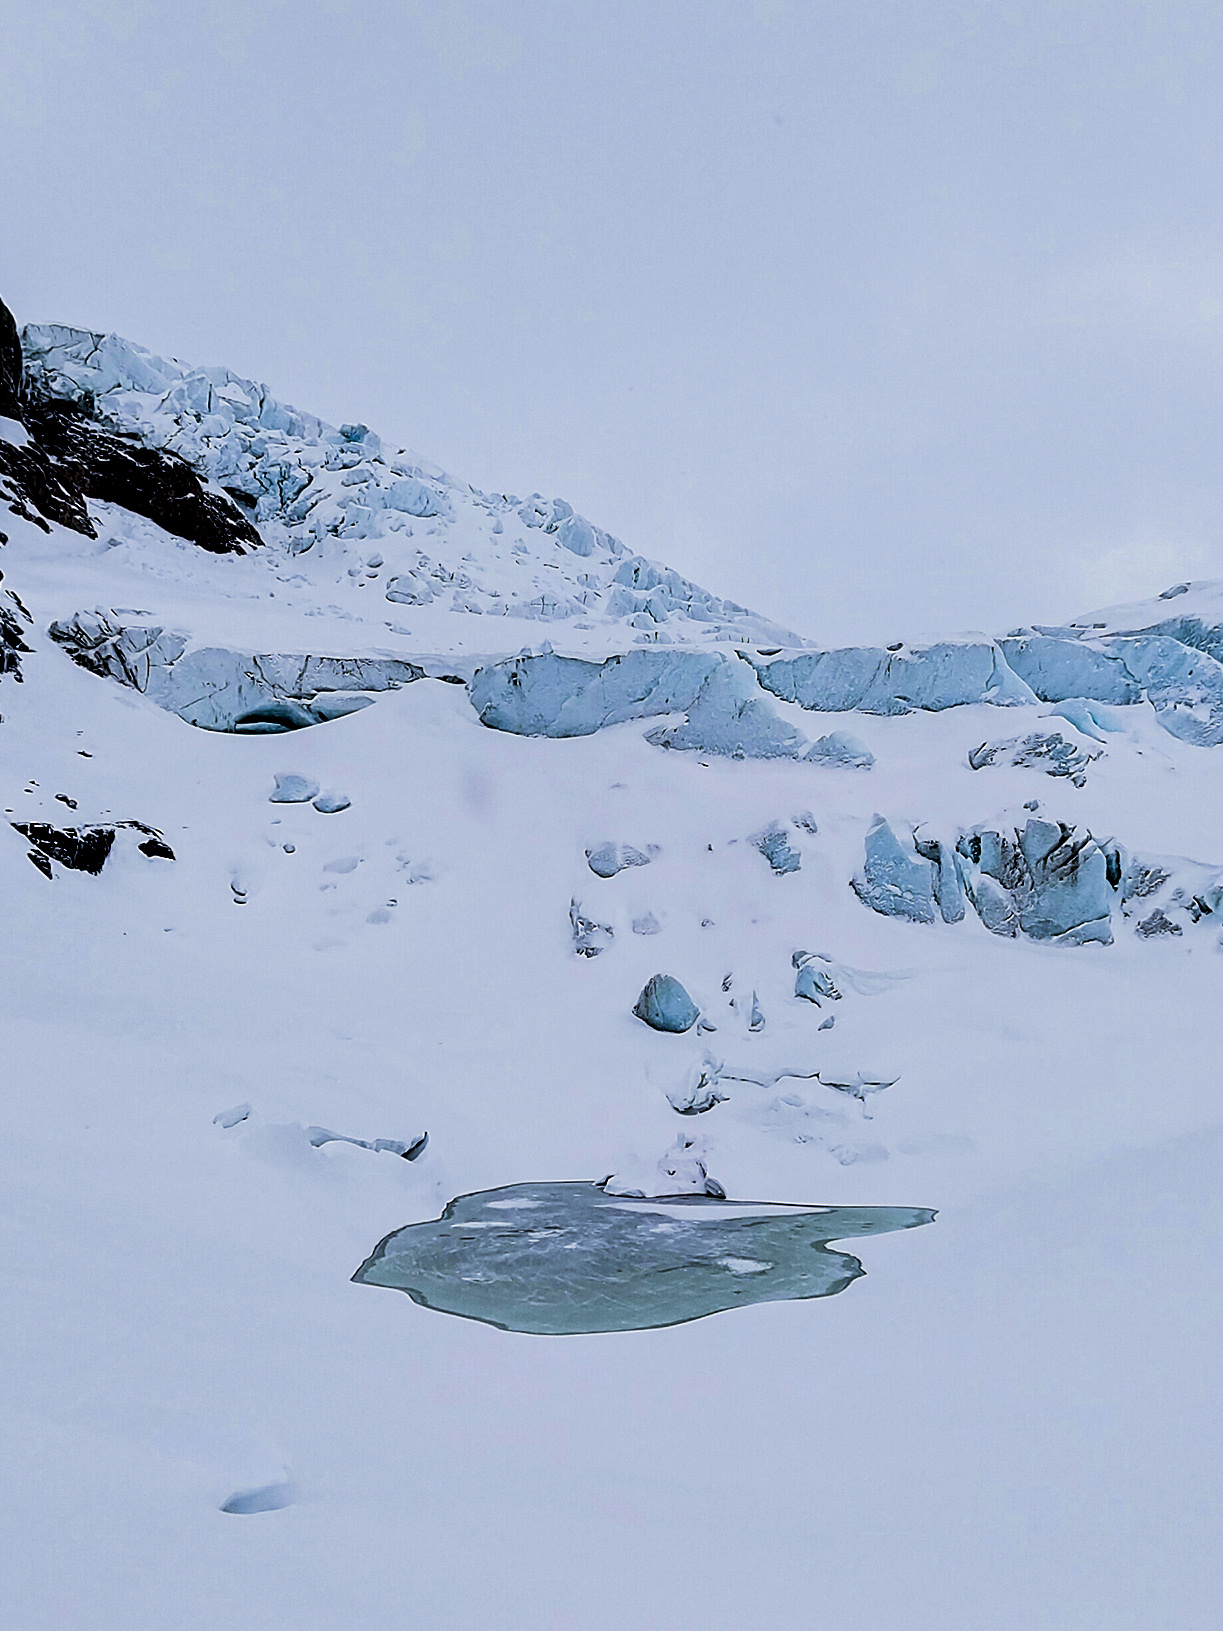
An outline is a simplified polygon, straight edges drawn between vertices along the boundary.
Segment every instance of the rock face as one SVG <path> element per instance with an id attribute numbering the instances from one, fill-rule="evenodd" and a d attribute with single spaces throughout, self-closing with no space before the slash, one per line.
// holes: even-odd
<path id="1" fill-rule="evenodd" d="M 165 447 L 148 447 L 104 427 L 95 416 L 93 396 L 85 391 L 68 400 L 55 394 L 43 369 L 25 370 L 22 345 L 9 309 L 0 302 L 0 416 L 23 422 L 29 441 L 20 447 L 0 439 L 0 471 L 11 507 L 26 519 L 57 523 L 91 537 L 96 535 L 85 502 L 87 498 L 116 503 L 155 522 L 169 532 L 215 553 L 241 553 L 262 543 L 252 523 L 226 494 L 210 490 L 183 456 Z"/>
<path id="2" fill-rule="evenodd" d="M 118 833 L 124 831 L 137 837 L 136 847 L 146 858 L 175 860 L 174 852 L 157 829 L 139 821 L 129 820 L 109 824 L 63 829 L 42 822 L 10 824 L 32 845 L 28 858 L 48 878 L 54 878 L 53 861 L 68 869 L 94 875 L 100 874 L 111 854 Z"/>
<path id="3" fill-rule="evenodd" d="M 22 417 L 21 394 L 23 371 L 22 349 L 16 323 L 7 305 L 0 299 L 0 416 L 20 421 Z"/>
<path id="4" fill-rule="evenodd" d="M 184 458 L 167 449 L 150 448 L 110 432 L 90 416 L 84 404 L 47 401 L 27 407 L 25 421 L 35 448 L 46 457 L 59 481 L 72 493 L 122 506 L 155 522 L 167 531 L 213 553 L 243 553 L 263 542 L 252 523 L 227 495 L 208 490 Z"/>
<path id="5" fill-rule="evenodd" d="M 661 1032 L 682 1033 L 690 1029 L 699 1017 L 699 1010 L 682 984 L 669 974 L 656 974 L 646 983 L 632 1012 L 651 1028 Z"/>
<path id="6" fill-rule="evenodd" d="M 246 654 L 215 647 L 186 651 L 186 638 L 157 626 L 121 623 L 114 612 L 82 612 L 50 625 L 49 634 L 81 666 L 141 691 L 162 707 L 201 728 L 250 734 L 292 730 L 324 722 L 368 705 L 374 693 L 394 689 L 423 677 L 421 667 L 401 659 L 369 657 L 350 658 Z"/>
<path id="7" fill-rule="evenodd" d="M 701 1195 L 670 1195 L 663 1220 L 658 1202 L 607 1193 L 591 1183 L 526 1183 L 460 1197 L 448 1204 L 439 1220 L 405 1226 L 384 1239 L 352 1277 L 359 1283 L 401 1290 L 420 1306 L 519 1332 L 555 1335 L 646 1329 L 676 1324 L 751 1303 L 828 1296 L 842 1291 L 864 1272 L 858 1258 L 828 1249 L 828 1243 L 931 1223 L 933 1211 L 900 1207 L 767 1208 Z"/>
<path id="8" fill-rule="evenodd" d="M 11 675 L 16 681 L 21 682 L 21 656 L 29 653 L 30 647 L 25 643 L 21 619 L 28 623 L 33 621 L 17 596 L 7 591 L 0 598 L 0 676 Z"/>

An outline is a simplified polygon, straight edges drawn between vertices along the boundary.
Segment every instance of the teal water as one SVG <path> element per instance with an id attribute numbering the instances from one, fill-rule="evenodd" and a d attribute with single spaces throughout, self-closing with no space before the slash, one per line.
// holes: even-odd
<path id="1" fill-rule="evenodd" d="M 452 1201 L 437 1220 L 408 1225 L 385 1238 L 352 1277 L 359 1283 L 402 1290 L 421 1306 L 518 1332 L 553 1335 L 636 1330 L 679 1324 L 747 1304 L 837 1295 L 865 1272 L 856 1257 L 828 1245 L 933 1222 L 934 1211 L 909 1207 L 793 1207 L 690 1196 L 642 1199 L 612 1196 L 590 1182 L 524 1183 L 463 1196 Z"/>

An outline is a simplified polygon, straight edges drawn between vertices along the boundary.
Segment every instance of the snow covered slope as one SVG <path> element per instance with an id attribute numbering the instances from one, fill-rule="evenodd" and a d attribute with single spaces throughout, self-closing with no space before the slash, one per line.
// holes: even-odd
<path id="1" fill-rule="evenodd" d="M 5 1572 L 6 1624 L 155 1631 L 362 1631 L 793 1625 L 898 1631 L 1214 1625 L 1217 1561 L 1220 1128 L 1215 1032 L 1223 919 L 1223 587 L 1209 584 L 1066 625 L 899 649 L 826 652 L 640 558 L 556 501 L 482 495 L 356 426 L 335 431 L 222 369 L 187 369 L 114 338 L 45 326 L 25 331 L 25 371 L 5 420 L 0 565 L 1 1006 L 6 1068 L 6 1524 L 19 1565 Z M 260 541 L 219 553 L 89 489 L 90 472 L 40 443 L 47 403 L 79 402 L 80 435 L 183 456 L 201 493 L 240 510 Z M 439 1259 L 461 1319 L 413 1303 Z M 40 511 L 34 459 L 62 514 L 87 513 L 89 532 Z M 665 1274 L 680 1275 L 674 1325 L 656 1315 Z M 639 1272 L 606 1296 L 617 1251 Z"/>

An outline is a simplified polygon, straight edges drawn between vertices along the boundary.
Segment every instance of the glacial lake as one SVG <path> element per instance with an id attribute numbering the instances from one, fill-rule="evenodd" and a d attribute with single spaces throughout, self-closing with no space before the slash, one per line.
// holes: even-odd
<path id="1" fill-rule="evenodd" d="M 352 1277 L 358 1283 L 401 1290 L 420 1306 L 521 1333 L 559 1335 L 638 1330 L 675 1325 L 748 1304 L 837 1295 L 865 1272 L 858 1258 L 829 1245 L 933 1222 L 933 1210 L 910 1207 L 820 1207 L 719 1200 L 698 1195 L 642 1199 L 612 1195 L 590 1182 L 527 1183 L 461 1196 L 449 1203 L 439 1219 L 405 1226 L 386 1237 Z"/>

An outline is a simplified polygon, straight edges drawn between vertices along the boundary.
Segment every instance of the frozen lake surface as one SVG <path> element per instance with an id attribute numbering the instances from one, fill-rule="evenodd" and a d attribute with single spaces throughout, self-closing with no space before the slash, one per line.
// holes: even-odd
<path id="1" fill-rule="evenodd" d="M 439 1220 L 406 1226 L 384 1239 L 353 1277 L 360 1283 L 400 1289 L 425 1307 L 524 1333 L 552 1335 L 638 1330 L 679 1324 L 752 1303 L 823 1297 L 839 1293 L 865 1272 L 857 1257 L 829 1249 L 829 1242 L 920 1226 L 934 1219 L 932 1210 L 907 1207 L 796 1207 L 683 1196 L 652 1199 L 612 1196 L 590 1182 L 526 1183 L 460 1197 L 449 1204 Z"/>

